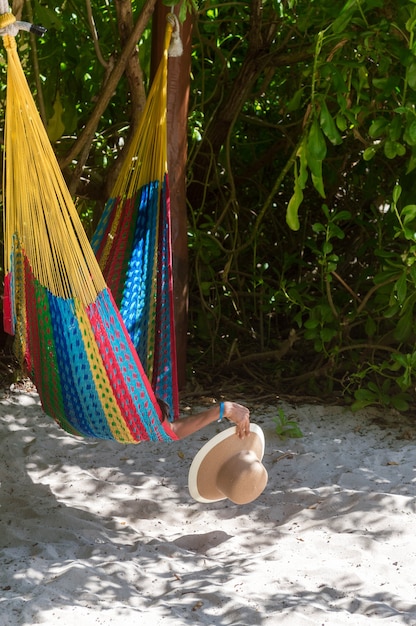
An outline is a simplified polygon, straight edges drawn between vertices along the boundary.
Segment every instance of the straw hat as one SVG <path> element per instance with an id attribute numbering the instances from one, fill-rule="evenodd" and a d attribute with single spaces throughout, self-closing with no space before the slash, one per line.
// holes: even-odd
<path id="1" fill-rule="evenodd" d="M 250 434 L 241 440 L 236 434 L 234 426 L 220 433 L 207 442 L 196 455 L 189 470 L 188 484 L 190 493 L 195 500 L 206 503 L 218 501 L 227 498 L 236 504 L 246 504 L 256 499 L 263 491 L 267 483 L 268 476 L 265 468 L 262 463 L 265 441 L 262 429 L 257 424 L 250 424 Z"/>

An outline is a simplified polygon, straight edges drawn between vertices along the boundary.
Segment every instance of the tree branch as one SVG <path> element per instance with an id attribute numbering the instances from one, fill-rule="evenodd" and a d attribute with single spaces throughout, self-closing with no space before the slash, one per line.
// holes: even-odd
<path id="1" fill-rule="evenodd" d="M 122 152 L 107 172 L 106 181 L 107 197 L 112 190 L 115 181 L 124 161 L 124 156 L 127 152 L 145 105 L 146 101 L 146 95 L 144 85 L 143 73 L 135 45 L 127 61 L 125 69 L 125 74 L 128 82 L 130 95 L 130 115 L 129 113 L 130 126 L 129 133 Z M 134 27 L 134 23 L 132 9 L 132 4 L 130 0 L 115 0 L 118 27 L 122 49 L 126 45 Z"/>
<path id="2" fill-rule="evenodd" d="M 87 17 L 94 45 L 95 52 L 100 63 L 106 70 L 108 66 L 108 62 L 103 58 L 99 44 L 97 32 L 94 19 L 90 0 L 86 0 Z"/>
<path id="3" fill-rule="evenodd" d="M 95 107 L 89 119 L 77 140 L 65 157 L 61 159 L 60 164 L 62 169 L 68 166 L 82 152 L 82 158 L 78 162 L 73 174 L 71 182 L 69 186 L 70 191 L 73 195 L 77 186 L 80 175 L 85 164 L 94 135 L 100 120 L 124 72 L 129 59 L 153 12 L 157 0 L 146 0 L 145 4 L 129 37 L 107 81 L 103 86 L 101 92 L 98 97 Z"/>

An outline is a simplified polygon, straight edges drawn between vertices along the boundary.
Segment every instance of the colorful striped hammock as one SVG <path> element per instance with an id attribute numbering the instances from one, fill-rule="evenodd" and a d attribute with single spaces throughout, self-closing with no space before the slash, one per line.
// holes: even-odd
<path id="1" fill-rule="evenodd" d="M 135 142 L 136 153 L 131 152 L 114 190 L 114 196 L 108 203 L 93 243 L 109 284 L 105 280 L 97 259 L 80 221 L 33 100 L 19 60 L 13 30 L 14 17 L 4 10 L 4 0 L 0 0 L 0 28 L 8 57 L 3 198 L 4 214 L 5 277 L 3 310 L 5 331 L 15 336 L 14 351 L 38 390 L 43 408 L 59 425 L 72 434 L 131 443 L 147 440 L 171 441 L 176 438 L 167 421 L 163 419 L 157 396 L 168 403 L 173 420 L 178 414 L 175 348 L 173 336 L 173 317 L 169 211 L 166 158 L 166 95 L 167 49 L 173 25 L 168 21 L 165 51 L 146 106 Z M 147 166 L 148 142 L 156 139 L 151 149 L 158 155 L 158 168 Z M 143 129 L 154 124 L 158 129 L 143 139 Z M 159 112 L 149 122 L 152 107 Z"/>

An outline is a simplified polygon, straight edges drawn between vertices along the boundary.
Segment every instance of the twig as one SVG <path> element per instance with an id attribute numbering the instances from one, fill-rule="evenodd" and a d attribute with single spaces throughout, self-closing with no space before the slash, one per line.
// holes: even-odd
<path id="1" fill-rule="evenodd" d="M 97 99 L 96 105 L 90 117 L 83 130 L 65 157 L 61 160 L 60 165 L 62 169 L 68 166 L 86 147 L 91 145 L 96 129 L 124 71 L 130 57 L 154 10 L 156 0 L 147 0 L 125 45 L 120 56 L 115 64 L 107 82 L 104 84 L 100 94 Z"/>
<path id="2" fill-rule="evenodd" d="M 300 338 L 293 328 L 290 332 L 288 339 L 284 340 L 278 349 L 269 351 L 246 355 L 227 363 L 227 368 L 231 367 L 235 367 L 256 361 L 261 361 L 268 359 L 281 360 L 290 350 L 295 342 Z"/>
<path id="3" fill-rule="evenodd" d="M 352 289 L 343 279 L 337 272 L 333 271 L 331 273 L 341 284 L 350 294 L 353 298 L 359 302 L 361 302 L 361 299 Z"/>
<path id="4" fill-rule="evenodd" d="M 94 19 L 90 0 L 86 0 L 87 17 L 93 41 L 95 51 L 98 59 L 100 63 L 104 68 L 108 69 L 108 62 L 104 58 L 101 52 L 96 28 Z"/>
<path id="5" fill-rule="evenodd" d="M 366 294 L 357 310 L 357 313 L 360 313 L 365 307 L 367 303 L 372 296 L 376 291 L 382 287 L 387 285 L 397 280 L 397 276 L 395 276 L 383 282 L 373 286 Z"/>

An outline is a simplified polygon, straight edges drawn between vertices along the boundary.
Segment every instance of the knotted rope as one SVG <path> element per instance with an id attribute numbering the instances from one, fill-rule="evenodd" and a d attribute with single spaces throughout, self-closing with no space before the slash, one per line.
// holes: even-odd
<path id="1" fill-rule="evenodd" d="M 177 17 L 172 10 L 167 16 L 167 21 L 172 27 L 171 43 L 168 52 L 168 57 L 178 57 L 182 55 L 183 51 L 183 45 L 180 36 L 180 28 L 179 21 Z"/>
<path id="2" fill-rule="evenodd" d="M 14 38 L 18 33 L 20 29 L 27 32 L 31 32 L 37 35 L 45 34 L 46 30 L 43 26 L 34 25 L 24 21 L 18 21 L 12 13 L 7 0 L 0 0 L 0 34 L 4 39 L 4 44 L 6 48 L 16 47 L 14 40 Z"/>

